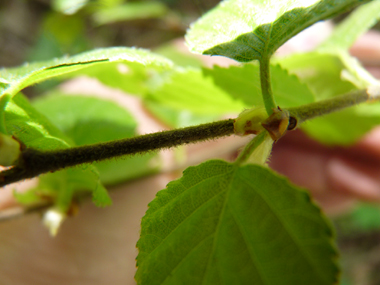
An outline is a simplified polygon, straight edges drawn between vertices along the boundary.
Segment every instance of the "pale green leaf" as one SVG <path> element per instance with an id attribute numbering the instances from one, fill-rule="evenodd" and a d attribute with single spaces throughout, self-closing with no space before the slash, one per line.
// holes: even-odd
<path id="1" fill-rule="evenodd" d="M 332 230 L 318 208 L 311 202 L 307 193 L 296 188 L 267 168 L 256 165 L 248 165 L 241 167 L 222 161 L 209 161 L 198 166 L 188 168 L 181 179 L 169 183 L 166 190 L 161 190 L 150 204 L 147 212 L 143 219 L 140 239 L 137 244 L 139 251 L 137 261 L 138 269 L 135 277 L 138 284 L 273 284 L 311 285 L 334 284 L 337 280 L 336 250 L 332 244 Z"/>
<path id="2" fill-rule="evenodd" d="M 61 12 L 67 15 L 71 15 L 75 13 L 83 7 L 90 1 L 88 0 L 53 0 L 51 4 L 53 9 L 57 11 Z"/>
<path id="3" fill-rule="evenodd" d="M 200 58 L 200 57 L 192 53 L 183 52 L 178 46 L 177 41 L 173 41 L 162 45 L 157 48 L 154 49 L 154 52 L 163 56 L 173 61 L 176 65 L 184 67 L 193 67 L 198 68 L 204 65 L 204 64 Z"/>
<path id="4" fill-rule="evenodd" d="M 170 107 L 165 104 L 154 101 L 148 99 L 144 101 L 144 106 L 155 118 L 160 120 L 167 125 L 173 128 L 179 128 L 197 125 L 214 121 L 220 120 L 220 116 L 216 115 L 200 114 L 196 114 L 188 110 L 180 110 Z"/>
<path id="5" fill-rule="evenodd" d="M 259 73 L 259 66 L 256 64 L 246 64 L 241 66 L 232 66 L 225 68 L 215 66 L 211 69 L 204 68 L 203 72 L 206 76 L 210 76 L 217 86 L 228 92 L 232 97 L 243 101 L 247 107 L 258 106 L 263 106 Z M 280 107 L 293 107 L 314 102 L 314 95 L 305 84 L 302 84 L 296 76 L 290 74 L 278 65 L 271 65 L 271 80 L 273 93 Z"/>
<path id="6" fill-rule="evenodd" d="M 68 136 L 66 136 L 43 115 L 36 111 L 30 104 L 27 98 L 20 93 L 19 93 L 10 100 L 5 109 L 5 117 L 6 127 L 9 134 L 15 137 L 28 147 L 35 148 L 41 150 L 51 150 L 55 149 L 66 148 L 74 144 Z"/>
<path id="7" fill-rule="evenodd" d="M 318 21 L 326 19 L 337 15 L 360 4 L 369 1 L 347 0 L 285 0 L 280 2 L 276 0 L 263 1 L 257 0 L 227 0 L 220 3 L 217 7 L 210 11 L 193 24 L 187 34 L 186 39 L 191 50 L 195 52 L 211 55 L 222 55 L 242 62 L 246 62 L 272 55 L 281 45 L 301 31 Z"/>
<path id="8" fill-rule="evenodd" d="M 163 16 L 167 13 L 168 9 L 163 3 L 150 1 L 152 2 L 138 2 L 126 3 L 122 5 L 115 6 L 100 10 L 93 15 L 94 20 L 97 25 L 102 25 L 115 22 L 131 20 L 140 19 L 154 18 L 158 18 Z"/>
<path id="9" fill-rule="evenodd" d="M 1 82 L 9 83 L 7 87 L 3 89 L 0 95 L 5 94 L 15 95 L 19 91 L 28 86 L 48 79 L 54 77 L 82 69 L 89 66 L 93 66 L 100 63 L 109 62 L 134 62 L 148 66 L 155 66 L 161 68 L 172 66 L 172 63 L 167 59 L 143 49 L 120 47 L 115 47 L 109 48 L 98 49 L 83 53 L 70 57 L 64 57 L 42 62 L 31 63 L 27 63 L 20 67 L 12 68 L 4 68 L 0 70 L 0 78 L 2 78 Z"/>
<path id="10" fill-rule="evenodd" d="M 330 98 L 369 86 L 372 79 L 364 69 L 353 59 L 347 55 L 322 52 L 319 51 L 301 54 L 297 54 L 281 59 L 277 59 L 277 62 L 291 73 L 297 75 L 299 79 L 311 89 L 315 95 L 316 101 Z M 301 128 L 307 132 L 310 136 L 324 143 L 334 145 L 348 145 L 352 144 L 362 137 L 367 132 L 380 123 L 380 104 L 376 103 L 371 105 L 363 104 L 342 111 L 317 118 L 303 124 Z"/>
<path id="11" fill-rule="evenodd" d="M 147 67 L 138 63 L 130 62 L 106 62 L 87 67 L 75 72 L 68 74 L 67 77 L 75 77 L 85 75 L 89 77 L 95 78 L 104 84 L 121 90 L 132 95 L 145 96 L 150 87 L 150 80 L 158 76 L 160 72 L 153 67 Z"/>
<path id="12" fill-rule="evenodd" d="M 31 106 L 28 100 L 20 93 L 10 100 L 6 107 L 4 116 L 5 116 L 6 127 L 8 134 L 12 135 L 28 147 L 32 147 L 41 150 L 65 149 L 75 144 L 66 136 L 44 116 Z M 99 180 L 99 176 L 95 167 L 91 165 L 87 165 L 82 167 L 78 167 L 47 174 L 41 176 L 39 184 L 36 188 L 32 190 L 43 201 L 50 199 L 62 209 L 67 209 L 70 205 L 72 197 L 81 191 L 100 192 L 104 189 Z M 109 204 L 109 197 L 103 193 L 93 197 L 96 204 L 103 205 Z M 50 194 L 45 195 L 44 191 L 46 191 Z"/>
<path id="13" fill-rule="evenodd" d="M 244 108 L 244 104 L 240 100 L 236 100 L 223 90 L 215 85 L 212 79 L 203 75 L 201 69 L 187 69 L 183 70 L 178 70 L 173 72 L 168 79 L 166 79 L 162 85 L 155 90 L 152 90 L 148 98 L 174 109 L 191 111 L 195 114 L 206 115 L 214 115 L 223 114 L 231 112 L 240 112 Z"/>
<path id="14" fill-rule="evenodd" d="M 358 37 L 364 33 L 375 24 L 379 20 L 380 16 L 380 1 L 373 1 L 369 3 L 358 8 L 353 12 L 343 21 L 335 28 L 333 34 L 317 49 L 322 50 L 348 50 Z"/>
<path id="15" fill-rule="evenodd" d="M 78 145 L 90 144 L 126 138 L 136 135 L 137 122 L 127 110 L 121 107 L 114 102 L 100 98 L 80 95 L 67 95 L 63 94 L 58 91 L 54 91 L 45 96 L 39 98 L 33 102 L 34 107 L 46 116 Z M 109 184 L 114 184 L 129 179 L 138 177 L 157 170 L 157 154 L 149 154 L 94 163 L 100 173 L 100 179 L 102 183 Z"/>
<path id="16" fill-rule="evenodd" d="M 300 81 L 308 86 L 313 92 L 317 100 L 321 100 L 330 98 L 334 96 L 344 94 L 359 88 L 347 79 L 349 78 L 343 76 L 346 69 L 344 64 L 338 56 L 319 52 L 310 52 L 308 53 L 296 54 L 275 60 L 291 74 L 296 74 Z"/>
<path id="17" fill-rule="evenodd" d="M 380 102 L 370 104 L 363 104 L 340 111 L 316 118 L 301 125 L 301 128 L 310 136 L 326 144 L 333 145 L 351 145 L 376 126 L 380 124 Z"/>

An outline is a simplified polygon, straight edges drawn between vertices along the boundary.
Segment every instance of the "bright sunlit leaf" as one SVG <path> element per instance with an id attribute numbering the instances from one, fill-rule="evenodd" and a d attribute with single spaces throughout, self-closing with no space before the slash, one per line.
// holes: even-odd
<path id="1" fill-rule="evenodd" d="M 200 69 L 187 69 L 183 70 L 174 71 L 169 78 L 166 79 L 161 86 L 156 89 L 151 91 L 148 98 L 177 110 L 188 110 L 196 114 L 201 114 L 214 115 L 235 112 L 239 112 L 244 108 L 244 104 L 239 100 L 233 98 L 223 90 L 214 84 L 211 78 L 205 77 Z"/>
<path id="2" fill-rule="evenodd" d="M 222 55 L 236 60 L 242 62 L 246 62 L 272 55 L 281 45 L 301 31 L 316 22 L 322 20 L 332 17 L 367 1 L 347 0 L 285 0 L 281 1 L 275 0 L 264 1 L 256 0 L 227 0 L 222 2 L 215 8 L 202 17 L 192 25 L 186 36 L 187 43 L 192 51 L 199 53 L 210 55 Z"/>
<path id="3" fill-rule="evenodd" d="M 135 62 L 147 66 L 155 66 L 158 68 L 164 68 L 171 67 L 172 65 L 171 61 L 160 56 L 143 49 L 119 47 L 109 48 L 97 49 L 70 57 L 64 57 L 48 61 L 31 63 L 27 63 L 20 67 L 0 69 L 0 75 L 1 81 L 8 84 L 4 89 L 0 90 L 0 95 L 7 94 L 13 96 L 22 89 L 30 85 L 61 75 L 80 70 L 91 65 L 94 66 L 101 63 L 108 62 Z"/>
<path id="4" fill-rule="evenodd" d="M 206 76 L 210 76 L 216 85 L 221 88 L 234 98 L 243 101 L 247 107 L 258 106 L 263 106 L 263 102 L 261 94 L 261 90 L 259 74 L 259 66 L 256 64 L 247 64 L 240 66 L 231 66 L 226 68 L 215 66 L 211 69 L 203 68 L 203 72 Z M 314 102 L 314 96 L 310 89 L 295 76 L 290 74 L 283 68 L 278 65 L 271 65 L 271 77 L 273 92 L 276 98 L 277 103 L 282 107 L 293 107 Z"/>

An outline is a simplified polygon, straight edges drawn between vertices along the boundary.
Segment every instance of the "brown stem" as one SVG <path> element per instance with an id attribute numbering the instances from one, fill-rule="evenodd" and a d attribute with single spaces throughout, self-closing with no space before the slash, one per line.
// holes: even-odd
<path id="1" fill-rule="evenodd" d="M 64 168 L 97 161 L 105 160 L 110 158 L 147 152 L 162 149 L 174 147 L 180 145 L 192 143 L 221 137 L 230 135 L 234 133 L 234 119 L 230 119 L 221 121 L 184 128 L 148 134 L 131 138 L 96 144 L 49 151 L 41 151 L 30 148 L 25 149 L 21 155 L 18 165 L 4 171 L 0 172 L 0 187 L 17 181 L 34 177 L 44 173 L 57 171 Z"/>

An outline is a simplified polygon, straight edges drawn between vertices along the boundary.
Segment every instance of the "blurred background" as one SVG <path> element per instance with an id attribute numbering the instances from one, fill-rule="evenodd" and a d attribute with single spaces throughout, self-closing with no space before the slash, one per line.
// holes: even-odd
<path id="1" fill-rule="evenodd" d="M 198 65 L 197 59 L 191 60 L 181 55 L 183 45 L 178 46 L 178 55 L 173 47 L 173 41 L 183 38 L 188 26 L 220 1 L 214 0 L 175 0 L 147 1 L 99 0 L 1 0 L 0 5 L 0 68 L 20 65 L 26 62 L 45 60 L 66 55 L 70 55 L 100 47 L 122 46 L 147 48 L 158 52 L 185 65 Z M 357 202 L 342 211 L 338 211 L 331 217 L 336 230 L 343 268 L 342 285 L 373 285 L 380 284 L 380 223 L 380 206 L 376 203 Z M 23 235 L 23 228 L 28 228 L 29 235 L 38 225 L 27 218 L 14 227 L 11 224 L 0 226 L 0 241 L 9 241 L 9 237 L 4 239 L 4 234 Z M 32 99 L 60 82 L 58 81 L 50 81 L 28 88 L 23 92 Z M 378 74 L 378 58 L 372 58 L 362 53 L 365 64 L 369 65 L 375 75 Z M 0 267 L 7 268 L 2 272 L 8 274 L 8 280 L 16 280 L 10 277 L 23 267 L 13 270 L 3 258 L 0 262 Z M 69 284 L 104 284 L 102 280 L 78 280 Z M 23 248 L 19 243 L 7 251 L 7 258 L 12 258 L 14 248 Z M 45 284 L 60 278 L 54 274 L 47 279 Z M 160 179 L 157 186 L 163 188 L 168 179 Z M 128 284 L 120 277 L 112 284 Z M 152 192 L 141 203 L 146 203 L 156 194 Z M 81 223 L 77 220 L 72 228 L 81 227 Z M 82 223 L 86 223 L 86 213 L 81 217 Z M 34 279 L 29 284 L 43 284 Z M 29 259 L 24 261 L 24 267 L 33 260 Z M 96 212 L 99 217 L 104 217 L 104 213 Z M 42 241 L 49 243 L 48 237 Z M 112 262 L 111 255 L 107 261 Z M 137 252 L 131 249 L 132 255 Z M 131 193 L 135 191 L 131 185 Z M 34 272 L 30 272 L 28 276 L 32 276 Z M 3 283 L 7 284 L 22 284 L 20 283 Z M 143 186 L 137 185 L 137 190 Z M 93 211 L 98 211 L 87 205 Z M 142 208 L 141 215 L 146 210 Z M 5 220 L 1 223 L 11 223 Z M 63 238 L 58 236 L 58 241 Z M 131 245 L 135 242 L 132 238 Z M 0 249 L 0 253 L 6 251 Z M 133 264 L 131 271 L 133 275 Z"/>

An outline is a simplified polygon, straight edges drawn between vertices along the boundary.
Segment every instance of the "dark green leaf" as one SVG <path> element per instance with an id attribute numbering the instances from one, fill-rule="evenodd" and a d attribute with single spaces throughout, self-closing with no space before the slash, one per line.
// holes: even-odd
<path id="1" fill-rule="evenodd" d="M 142 221 L 141 235 L 137 245 L 139 249 L 137 260 L 138 269 L 135 277 L 139 284 L 274 284 L 311 284 L 334 284 L 337 280 L 336 252 L 331 243 L 332 231 L 320 211 L 311 201 L 307 193 L 299 190 L 268 169 L 257 165 L 248 165 L 241 167 L 222 161 L 209 161 L 198 166 L 188 168 L 181 179 L 169 183 L 167 189 L 159 192 L 155 200 L 150 203 L 148 211 Z"/>

